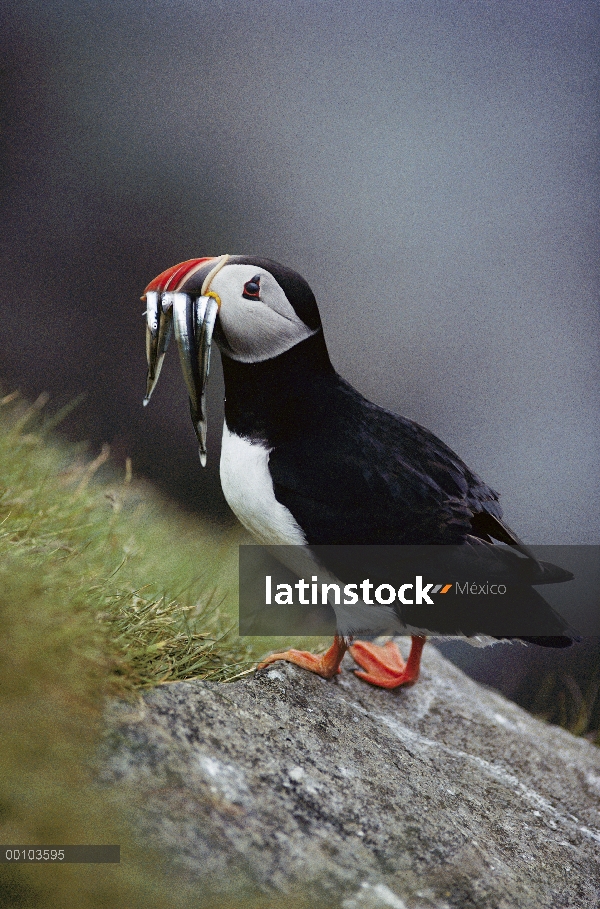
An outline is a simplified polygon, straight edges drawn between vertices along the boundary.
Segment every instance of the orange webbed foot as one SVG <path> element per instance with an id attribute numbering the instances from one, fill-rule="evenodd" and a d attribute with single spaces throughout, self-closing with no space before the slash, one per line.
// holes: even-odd
<path id="1" fill-rule="evenodd" d="M 391 689 L 401 686 L 409 686 L 415 683 L 419 677 L 421 653 L 427 638 L 413 635 L 410 654 L 406 664 L 395 642 L 389 641 L 382 646 L 360 641 L 356 642 L 350 649 L 351 657 L 366 671 L 355 671 L 356 676 L 376 686 Z"/>
<path id="2" fill-rule="evenodd" d="M 327 652 L 321 655 L 316 655 L 309 652 L 292 649 L 279 653 L 272 654 L 266 658 L 258 665 L 257 669 L 261 669 L 274 662 L 282 660 L 290 662 L 321 676 L 327 680 L 341 672 L 340 663 L 347 649 L 347 643 L 340 637 L 336 636 L 332 645 Z"/>

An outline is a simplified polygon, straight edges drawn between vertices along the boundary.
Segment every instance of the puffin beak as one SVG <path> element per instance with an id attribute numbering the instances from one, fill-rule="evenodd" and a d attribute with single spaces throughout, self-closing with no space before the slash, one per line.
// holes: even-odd
<path id="1" fill-rule="evenodd" d="M 146 302 L 146 351 L 148 367 L 146 391 L 144 406 L 148 403 L 158 380 L 165 354 L 173 329 L 178 346 L 181 365 L 189 396 L 190 411 L 199 446 L 199 453 L 202 466 L 206 466 L 207 454 L 206 444 L 207 434 L 206 389 L 210 366 L 211 343 L 220 303 L 217 295 L 210 292 L 196 296 L 176 290 L 207 263 L 213 261 L 211 257 L 182 263 L 162 273 L 147 288 L 143 298 Z"/>

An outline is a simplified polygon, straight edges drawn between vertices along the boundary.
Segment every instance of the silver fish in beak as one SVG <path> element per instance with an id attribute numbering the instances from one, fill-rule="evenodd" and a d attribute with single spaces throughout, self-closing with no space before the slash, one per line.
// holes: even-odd
<path id="1" fill-rule="evenodd" d="M 220 306 L 214 295 L 195 295 L 167 289 L 180 284 L 199 270 L 205 271 L 218 259 L 208 258 L 188 261 L 172 268 L 158 276 L 145 292 L 146 308 L 146 352 L 148 368 L 144 406 L 148 403 L 158 380 L 170 338 L 174 330 L 183 374 L 188 391 L 191 417 L 199 444 L 199 454 L 202 467 L 207 465 L 207 422 L 206 389 L 210 369 L 211 347 L 214 329 Z"/>
<path id="2" fill-rule="evenodd" d="M 198 399 L 198 409 L 196 414 L 192 413 L 192 418 L 199 444 L 200 459 L 202 466 L 206 466 L 207 411 L 206 406 L 206 389 L 210 368 L 211 348 L 214 329 L 219 310 L 218 302 L 212 297 L 199 297 L 196 303 L 196 317 L 195 334 L 197 350 L 197 361 L 200 380 Z"/>
<path id="3" fill-rule="evenodd" d="M 147 405 L 158 380 L 166 352 L 172 333 L 172 312 L 171 308 L 164 311 L 162 306 L 161 295 L 155 291 L 148 291 L 146 295 L 146 316 L 147 320 L 146 331 L 146 352 L 148 367 L 146 394 L 143 404 Z"/>
<path id="4" fill-rule="evenodd" d="M 206 389 L 210 366 L 211 345 L 215 322 L 218 314 L 218 305 L 214 298 L 206 296 L 193 297 L 184 293 L 163 294 L 166 303 L 172 303 L 174 332 L 179 351 L 180 361 L 189 396 L 190 412 L 199 445 L 199 453 L 202 466 L 206 466 L 207 456 L 206 442 L 207 432 Z"/>

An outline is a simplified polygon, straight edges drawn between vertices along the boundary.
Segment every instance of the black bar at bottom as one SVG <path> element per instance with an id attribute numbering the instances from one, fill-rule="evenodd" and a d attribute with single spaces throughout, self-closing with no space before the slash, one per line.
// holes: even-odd
<path id="1" fill-rule="evenodd" d="M 23 845 L 0 845 L 0 863 L 60 864 L 71 863 L 120 863 L 120 845 L 45 845 L 41 846 Z"/>

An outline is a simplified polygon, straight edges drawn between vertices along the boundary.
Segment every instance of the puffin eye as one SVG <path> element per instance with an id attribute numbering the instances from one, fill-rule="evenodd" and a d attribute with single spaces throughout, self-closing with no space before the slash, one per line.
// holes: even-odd
<path id="1" fill-rule="evenodd" d="M 242 296 L 246 299 L 260 299 L 260 275 L 257 275 L 244 284 L 243 292 Z"/>

